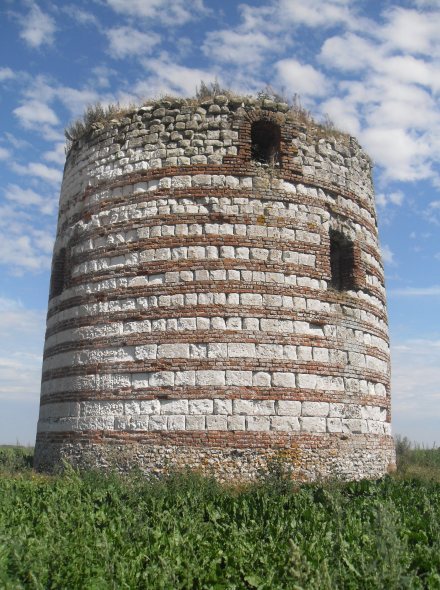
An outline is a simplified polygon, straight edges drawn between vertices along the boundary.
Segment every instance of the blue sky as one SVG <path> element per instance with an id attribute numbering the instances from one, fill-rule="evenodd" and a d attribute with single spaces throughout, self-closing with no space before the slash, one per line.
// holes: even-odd
<path id="1" fill-rule="evenodd" d="M 38 410 L 41 364 L 51 256 L 64 158 L 64 127 L 83 112 L 87 105 L 98 102 L 138 103 L 164 94 L 193 95 L 202 78 L 207 83 L 217 78 L 221 85 L 245 94 L 260 92 L 268 85 L 288 98 L 299 93 L 303 105 L 319 119 L 328 115 L 338 127 L 356 136 L 375 161 L 375 180 L 381 242 L 386 269 L 392 351 L 394 432 L 424 444 L 440 443 L 440 58 L 440 3 L 436 0 L 277 0 L 237 2 L 230 0 L 53 0 L 2 0 L 0 7 L 0 167 L 2 178 L 0 193 L 0 443 L 33 443 Z"/>

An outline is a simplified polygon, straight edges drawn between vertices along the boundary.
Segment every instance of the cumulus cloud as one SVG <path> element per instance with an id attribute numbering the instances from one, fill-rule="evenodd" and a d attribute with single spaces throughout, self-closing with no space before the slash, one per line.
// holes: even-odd
<path id="1" fill-rule="evenodd" d="M 41 373 L 42 353 L 44 339 L 45 317 L 44 311 L 26 308 L 20 301 L 9 298 L 0 297 L 0 332 L 2 336 L 0 344 L 0 399 L 4 401 L 9 400 L 38 400 Z"/>
<path id="2" fill-rule="evenodd" d="M 4 266 L 9 274 L 19 276 L 27 272 L 39 272 L 50 269 L 51 255 L 53 243 L 53 221 L 50 229 L 45 227 L 43 221 L 39 221 L 40 227 L 36 228 L 34 224 L 35 216 L 25 208 L 23 203 L 17 203 L 10 200 L 0 207 L 0 265 Z M 27 199 L 39 198 L 28 194 Z"/>
<path id="3" fill-rule="evenodd" d="M 31 162 L 25 165 L 13 162 L 11 166 L 12 170 L 17 173 L 38 178 L 43 180 L 51 184 L 59 184 L 62 179 L 62 171 L 58 169 L 50 167 L 45 164 L 38 162 Z"/>
<path id="4" fill-rule="evenodd" d="M 21 29 L 20 36 L 30 48 L 38 48 L 44 45 L 51 45 L 54 40 L 54 35 L 56 31 L 56 25 L 54 19 L 49 15 L 43 12 L 36 3 L 31 3 L 29 11 L 27 14 L 19 17 L 19 22 Z"/>
<path id="5" fill-rule="evenodd" d="M 160 42 L 160 36 L 151 32 L 145 33 L 128 26 L 121 26 L 106 30 L 106 35 L 109 42 L 108 51 L 111 56 L 118 59 L 149 54 L 155 45 Z"/>
<path id="6" fill-rule="evenodd" d="M 147 79 L 142 80 L 134 86 L 133 91 L 139 98 L 154 94 L 163 93 L 168 93 L 182 95 L 193 95 L 201 80 L 203 80 L 207 83 L 214 82 L 216 75 L 214 71 L 200 69 L 183 66 L 172 62 L 168 57 L 158 59 L 149 59 L 145 64 L 151 74 Z"/>
<path id="7" fill-rule="evenodd" d="M 0 70 L 0 82 L 6 80 L 15 78 L 15 73 L 8 67 L 1 67 Z"/>
<path id="8" fill-rule="evenodd" d="M 386 194 L 384 193 L 376 193 L 376 204 L 381 207 L 385 207 L 390 204 L 398 206 L 401 206 L 404 200 L 404 195 L 402 191 L 394 191 Z"/>
<path id="9" fill-rule="evenodd" d="M 317 97 L 324 96 L 329 90 L 330 84 L 326 77 L 312 66 L 307 64 L 303 64 L 295 59 L 285 59 L 277 62 L 275 66 L 281 86 L 286 87 L 287 91 L 293 94 L 297 93 L 305 97 Z"/>
<path id="10" fill-rule="evenodd" d="M 64 165 L 66 158 L 65 145 L 65 141 L 59 142 L 55 144 L 53 149 L 43 153 L 43 157 L 46 161 L 54 163 L 60 165 Z"/>
<path id="11" fill-rule="evenodd" d="M 133 17 L 137 19 L 155 19 L 169 25 L 179 26 L 207 12 L 203 0 L 192 0 L 190 4 L 184 0 L 107 0 L 107 5 L 116 12 L 127 17 Z"/>
<path id="12" fill-rule="evenodd" d="M 259 31 L 245 31 L 240 28 L 237 30 L 222 30 L 209 32 L 206 36 L 202 47 L 204 54 L 216 61 L 220 62 L 231 63 L 235 65 L 249 65 L 261 60 L 270 52 L 277 51 L 277 46 L 269 36 Z"/>
<path id="13" fill-rule="evenodd" d="M 35 100 L 31 100 L 24 103 L 13 111 L 14 115 L 17 117 L 22 125 L 27 128 L 33 128 L 42 124 L 53 125 L 58 125 L 59 120 L 55 112 L 45 103 Z"/>
<path id="14" fill-rule="evenodd" d="M 385 244 L 381 246 L 382 259 L 383 257 L 384 262 L 390 265 L 391 265 L 395 264 L 394 255 L 394 254 L 391 249 L 388 245 Z"/>
<path id="15" fill-rule="evenodd" d="M 279 0 L 278 7 L 280 18 L 286 20 L 295 25 L 305 25 L 311 27 L 327 28 L 339 24 L 343 23 L 350 26 L 354 20 L 354 15 L 352 11 L 352 3 L 348 0 L 309 0 L 305 2 L 301 0 Z"/>
<path id="16" fill-rule="evenodd" d="M 35 207 L 43 214 L 50 215 L 54 213 L 57 204 L 57 200 L 54 195 L 48 196 L 44 196 L 29 188 L 23 188 L 15 184 L 9 184 L 4 191 L 5 199 L 21 207 Z"/>
<path id="17" fill-rule="evenodd" d="M 6 160 L 10 158 L 11 156 L 10 152 L 5 148 L 0 146 L 0 160 Z"/>

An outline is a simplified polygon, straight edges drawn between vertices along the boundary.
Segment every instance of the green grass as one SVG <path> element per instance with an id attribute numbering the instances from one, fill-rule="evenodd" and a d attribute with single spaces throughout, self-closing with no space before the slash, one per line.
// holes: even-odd
<path id="1" fill-rule="evenodd" d="M 427 472 L 416 477 L 400 475 L 373 482 L 367 481 L 346 484 L 298 485 L 273 477 L 247 487 L 225 487 L 208 479 L 189 474 L 176 474 L 160 481 L 149 481 L 137 474 L 126 477 L 88 472 L 81 475 L 71 470 L 55 477 L 36 475 L 26 463 L 20 468 L 21 458 L 11 462 L 10 451 L 0 447 L 0 588 L 107 589 L 139 588 L 172 590 L 180 588 L 197 589 L 363 589 L 440 588 L 440 483 Z M 434 450 L 412 458 L 425 461 Z M 29 456 L 29 451 L 17 450 L 18 457 Z"/>

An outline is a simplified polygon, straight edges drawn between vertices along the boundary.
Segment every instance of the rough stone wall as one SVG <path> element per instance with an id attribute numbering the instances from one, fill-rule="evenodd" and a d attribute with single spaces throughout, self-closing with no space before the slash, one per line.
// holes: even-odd
<path id="1" fill-rule="evenodd" d="M 73 146 L 67 159 L 63 181 L 48 314 L 36 454 L 39 469 L 53 469 L 62 457 L 81 465 L 114 465 L 124 470 L 136 465 L 153 474 L 175 465 L 211 470 L 220 478 L 253 478 L 273 460 L 282 460 L 299 478 L 333 477 L 353 478 L 381 476 L 395 462 L 390 426 L 389 353 L 383 270 L 378 244 L 370 161 L 353 138 L 328 134 L 313 126 L 302 126 L 289 114 L 287 105 L 221 97 L 199 104 L 163 101 L 96 129 Z M 353 289 L 343 291 L 331 287 L 330 232 L 337 231 L 353 244 Z M 270 166 L 251 160 L 251 130 L 253 122 L 263 120 L 280 127 L 279 161 Z"/>

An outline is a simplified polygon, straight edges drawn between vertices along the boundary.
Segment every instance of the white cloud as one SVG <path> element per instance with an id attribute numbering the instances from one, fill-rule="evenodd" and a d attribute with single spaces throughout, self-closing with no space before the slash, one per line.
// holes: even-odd
<path id="1" fill-rule="evenodd" d="M 394 255 L 394 254 L 391 249 L 388 245 L 382 245 L 381 248 L 382 257 L 385 263 L 392 265 L 395 264 Z"/>
<path id="2" fill-rule="evenodd" d="M 11 156 L 10 152 L 7 149 L 0 146 L 0 160 L 5 160 L 10 158 Z"/>
<path id="3" fill-rule="evenodd" d="M 326 95 L 328 93 L 330 84 L 326 77 L 320 72 L 310 65 L 300 63 L 295 59 L 285 59 L 277 62 L 275 66 L 281 86 L 285 86 L 289 92 L 293 94 L 297 93 L 304 97 L 317 97 Z"/>
<path id="4" fill-rule="evenodd" d="M 26 272 L 37 272 L 46 271 L 50 269 L 53 240 L 52 232 L 47 230 L 35 229 L 30 221 L 26 221 L 26 216 L 17 216 L 17 211 L 12 208 L 14 218 L 6 228 L 3 222 L 0 226 L 0 265 L 5 266 L 9 274 L 16 276 L 21 276 Z M 5 211 L 5 206 L 0 209 L 2 215 Z"/>
<path id="5" fill-rule="evenodd" d="M 336 36 L 329 38 L 323 43 L 318 59 L 328 67 L 334 69 L 338 69 L 344 72 L 354 72 L 359 71 L 378 63 L 382 58 L 379 47 L 370 40 L 364 38 L 359 35 L 348 32 L 340 36 Z"/>
<path id="6" fill-rule="evenodd" d="M 15 400 L 38 399 L 41 375 L 42 353 L 44 341 L 45 315 L 43 310 L 28 309 L 18 301 L 8 298 L 0 298 L 0 331 L 2 338 L 0 344 L 0 400 Z"/>
<path id="7" fill-rule="evenodd" d="M 378 35 L 385 41 L 385 45 L 391 49 L 410 53 L 423 54 L 429 56 L 436 54 L 439 49 L 439 39 L 438 32 L 440 28 L 440 14 L 438 11 L 434 12 L 422 12 L 415 10 L 398 7 L 392 7 L 386 14 L 388 21 L 383 28 L 378 30 Z"/>
<path id="8" fill-rule="evenodd" d="M 440 285 L 436 285 L 428 287 L 409 287 L 397 289 L 389 289 L 388 292 L 389 295 L 408 297 L 435 297 L 440 296 Z"/>
<path id="9" fill-rule="evenodd" d="M 209 32 L 206 36 L 202 48 L 204 54 L 218 62 L 231 63 L 237 65 L 251 65 L 261 61 L 270 53 L 277 51 L 277 44 L 267 35 L 259 31 L 246 31 L 239 28 L 236 30 L 222 30 Z"/>
<path id="10" fill-rule="evenodd" d="M 194 95 L 195 91 L 201 80 L 203 80 L 207 83 L 214 82 L 216 75 L 214 71 L 205 70 L 187 67 L 176 64 L 168 60 L 168 58 L 150 59 L 145 62 L 145 66 L 152 72 L 152 76 L 138 82 L 133 89 L 134 94 L 142 100 L 147 96 L 151 96 L 157 94 L 175 94 L 189 96 Z"/>
<path id="11" fill-rule="evenodd" d="M 72 18 L 77 22 L 82 25 L 90 25 L 99 26 L 99 22 L 95 15 L 88 11 L 79 8 L 76 6 L 70 5 L 62 7 L 62 11 L 66 14 Z"/>
<path id="12" fill-rule="evenodd" d="M 24 103 L 13 111 L 14 115 L 18 118 L 23 126 L 27 128 L 34 128 L 42 124 L 46 124 L 51 126 L 59 124 L 59 120 L 56 114 L 46 103 L 35 100 L 31 100 Z"/>
<path id="13" fill-rule="evenodd" d="M 25 16 L 19 17 L 19 23 L 21 27 L 20 36 L 31 48 L 38 48 L 45 44 L 50 45 L 53 43 L 56 27 L 54 19 L 49 15 L 43 12 L 36 3 L 31 3 L 29 13 Z"/>
<path id="14" fill-rule="evenodd" d="M 126 17 L 133 17 L 137 19 L 155 19 L 171 26 L 181 25 L 207 12 L 202 0 L 192 0 L 190 4 L 184 0 L 107 0 L 107 5 L 112 8 L 115 12 L 119 13 Z"/>
<path id="15" fill-rule="evenodd" d="M 47 161 L 52 162 L 59 165 L 64 165 L 66 159 L 65 146 L 65 141 L 59 142 L 55 144 L 53 150 L 47 151 L 43 153 L 43 158 Z"/>
<path id="16" fill-rule="evenodd" d="M 351 4 L 350 0 L 308 0 L 305 2 L 302 0 L 279 0 L 278 11 L 279 17 L 294 25 L 304 25 L 312 27 L 328 28 L 340 23 L 351 24 L 354 19 L 351 9 Z"/>
<path id="17" fill-rule="evenodd" d="M 15 73 L 8 67 L 1 67 L 0 70 L 0 82 L 5 80 L 12 79 L 15 77 Z"/>
<path id="18" fill-rule="evenodd" d="M 11 166 L 12 170 L 18 174 L 22 174 L 39 178 L 49 183 L 54 184 L 59 184 L 62 179 L 62 172 L 58 169 L 49 167 L 45 164 L 37 162 L 31 162 L 26 165 L 22 165 L 14 162 Z"/>
<path id="19" fill-rule="evenodd" d="M 112 28 L 107 30 L 106 35 L 109 41 L 108 51 L 113 58 L 123 59 L 123 58 L 149 54 L 154 46 L 160 42 L 160 36 L 151 32 L 145 33 L 131 27 L 123 26 Z"/>
<path id="20" fill-rule="evenodd" d="M 420 138 L 411 136 L 409 132 L 400 128 L 388 129 L 384 127 L 370 127 L 361 132 L 360 136 L 362 143 L 378 164 L 385 168 L 385 176 L 390 179 L 405 181 L 410 181 L 428 178 L 433 176 L 429 161 L 429 146 Z"/>
<path id="21" fill-rule="evenodd" d="M 57 204 L 57 200 L 53 195 L 49 197 L 40 195 L 40 194 L 29 188 L 25 189 L 15 184 L 9 184 L 4 191 L 5 198 L 20 207 L 35 207 L 43 214 L 50 215 L 54 213 Z"/>
<path id="22" fill-rule="evenodd" d="M 401 206 L 404 200 L 404 195 L 402 191 L 395 191 L 387 194 L 381 193 L 376 194 L 376 204 L 381 207 L 386 207 L 389 203 L 397 206 Z"/>

